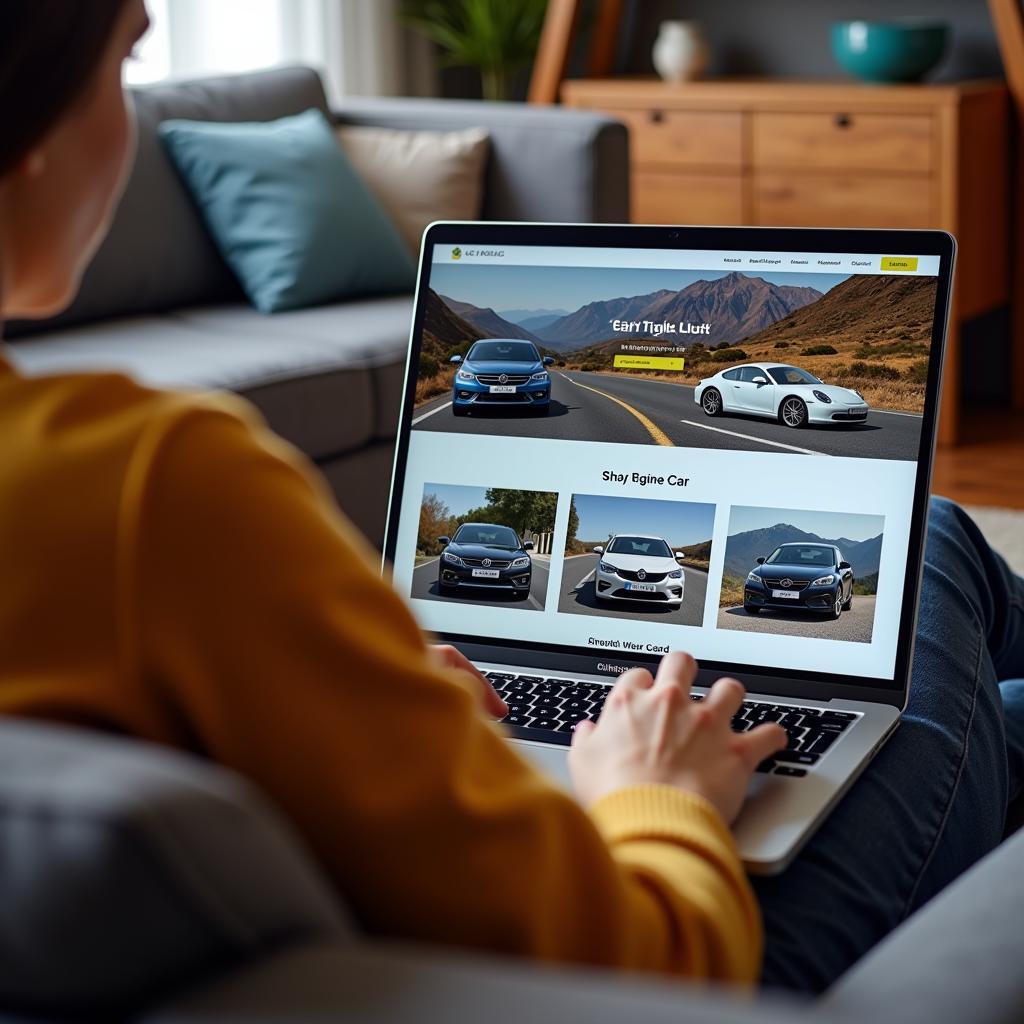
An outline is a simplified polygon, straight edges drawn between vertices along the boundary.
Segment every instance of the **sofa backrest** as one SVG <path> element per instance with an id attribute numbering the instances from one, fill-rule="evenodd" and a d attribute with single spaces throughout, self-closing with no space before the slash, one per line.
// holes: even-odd
<path id="1" fill-rule="evenodd" d="M 352 934 L 330 887 L 284 822 L 251 787 L 234 775 L 191 757 L 147 744 L 83 730 L 0 717 L 0 1020 L 10 1011 L 57 1015 L 64 1012 L 105 1019 L 228 967 L 240 965 L 293 942 L 351 940 Z"/>
<path id="2" fill-rule="evenodd" d="M 19 322 L 6 325 L 5 333 L 12 337 L 113 316 L 129 315 L 233 298 L 242 299 L 242 291 L 214 245 L 193 202 L 166 155 L 156 129 L 162 121 L 173 118 L 223 122 L 270 121 L 315 107 L 329 113 L 320 76 L 310 68 L 290 67 L 254 73 L 180 82 L 133 89 L 138 129 L 138 150 L 130 180 L 109 234 L 85 274 L 79 294 L 68 310 L 56 318 L 35 323 Z"/>

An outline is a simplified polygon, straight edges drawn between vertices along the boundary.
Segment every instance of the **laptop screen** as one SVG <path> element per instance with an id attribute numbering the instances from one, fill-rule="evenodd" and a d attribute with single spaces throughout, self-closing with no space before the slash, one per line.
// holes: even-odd
<path id="1" fill-rule="evenodd" d="M 426 236 L 387 548 L 395 583 L 426 629 L 455 639 L 589 654 L 609 670 L 684 648 L 706 663 L 814 678 L 836 677 L 896 686 L 900 641 L 911 633 L 923 507 L 934 424 L 934 397 L 949 258 L 947 236 L 900 234 L 842 232 L 851 248 L 835 251 L 835 232 L 744 232 L 744 248 L 669 246 L 664 235 L 621 235 L 637 245 L 594 244 L 596 234 L 541 243 L 509 226 L 441 225 Z M 676 232 L 683 240 L 742 240 L 727 229 Z"/>

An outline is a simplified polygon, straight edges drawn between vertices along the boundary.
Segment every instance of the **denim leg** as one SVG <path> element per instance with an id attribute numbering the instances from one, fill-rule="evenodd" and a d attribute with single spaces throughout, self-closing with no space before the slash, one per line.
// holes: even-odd
<path id="1" fill-rule="evenodd" d="M 764 913 L 767 941 L 762 984 L 820 993 L 907 916 L 999 843 L 1004 829 L 1008 802 L 1024 783 L 1024 686 L 1007 683 L 1007 723 L 998 680 L 1024 676 L 1024 580 L 1013 574 L 962 510 L 946 500 L 932 499 L 921 602 L 908 709 L 891 739 L 792 865 L 781 876 L 753 880 Z"/>

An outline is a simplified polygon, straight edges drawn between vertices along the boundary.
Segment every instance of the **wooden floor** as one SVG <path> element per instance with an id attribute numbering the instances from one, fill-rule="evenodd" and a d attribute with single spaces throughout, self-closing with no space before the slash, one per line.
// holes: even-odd
<path id="1" fill-rule="evenodd" d="M 938 449 L 933 479 L 932 491 L 953 499 L 962 504 L 1024 509 L 1024 412 L 1001 412 L 995 413 L 970 413 L 964 420 L 965 442 L 955 447 Z"/>

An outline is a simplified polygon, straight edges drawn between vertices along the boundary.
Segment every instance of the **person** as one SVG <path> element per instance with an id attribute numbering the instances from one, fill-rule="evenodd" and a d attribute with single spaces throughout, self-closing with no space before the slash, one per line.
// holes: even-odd
<path id="1" fill-rule="evenodd" d="M 698 979 L 820 988 L 915 907 L 999 841 L 1008 803 L 1023 777 L 1020 686 L 1004 683 L 1005 719 L 997 679 L 1024 674 L 1024 588 L 954 505 L 934 507 L 912 702 L 905 724 L 794 866 L 781 877 L 756 883 L 770 944 L 764 959 L 761 911 L 729 833 L 754 766 L 786 741 L 775 724 L 733 735 L 728 722 L 744 695 L 737 680 L 720 679 L 700 706 L 688 701 L 696 663 L 681 651 L 664 657 L 655 676 L 635 669 L 619 678 L 598 724 L 578 729 L 569 755 L 576 799 L 552 786 L 521 759 L 486 715 L 500 716 L 504 706 L 482 676 L 453 648 L 431 648 L 316 474 L 238 398 L 152 391 L 114 373 L 23 377 L 6 353 L 0 368 L 0 556 L 7 582 L 0 595 L 0 711 L 130 735 L 188 750 L 241 772 L 262 787 L 291 819 L 367 932 L 559 961 L 661 971 Z M 121 84 L 121 65 L 148 24 L 142 0 L 0 0 L 0 312 L 4 318 L 47 317 L 66 307 L 111 218 L 130 162 L 133 128 Z"/>

